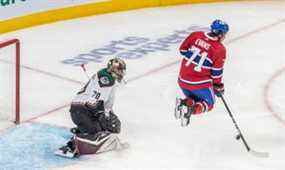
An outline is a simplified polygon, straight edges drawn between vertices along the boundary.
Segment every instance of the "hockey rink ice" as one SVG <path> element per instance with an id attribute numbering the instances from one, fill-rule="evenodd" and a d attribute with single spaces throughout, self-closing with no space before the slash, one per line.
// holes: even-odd
<path id="1" fill-rule="evenodd" d="M 254 1 L 249 2 L 214 3 L 210 4 L 186 5 L 128 11 L 76 19 L 49 24 L 1 35 L 0 39 L 19 38 L 22 46 L 21 67 L 22 74 L 21 83 L 21 114 L 23 123 L 18 126 L 1 127 L 0 134 L 0 170 L 46 170 L 50 169 L 63 170 L 198 170 L 285 170 L 285 105 L 285 51 L 285 1 Z M 220 99 L 216 99 L 216 104 L 214 110 L 206 114 L 191 117 L 191 121 L 189 127 L 181 127 L 173 114 L 175 97 L 181 94 L 176 84 L 180 57 L 178 48 L 183 39 L 191 32 L 207 27 L 216 18 L 226 20 L 230 27 L 230 32 L 225 41 L 228 54 L 224 72 L 225 96 L 240 127 L 251 149 L 270 153 L 269 158 L 257 158 L 247 153 L 241 141 L 235 140 L 236 130 Z M 78 159 L 66 159 L 54 156 L 53 152 L 70 138 L 69 128 L 73 127 L 68 111 L 70 102 L 77 91 L 83 86 L 87 79 L 79 65 L 86 64 L 88 74 L 94 73 L 105 65 L 112 56 L 121 56 L 127 63 L 127 84 L 118 89 L 115 104 L 114 111 L 122 121 L 122 129 L 120 139 L 131 144 L 128 149 L 95 155 L 83 156 Z M 0 57 L 0 66 L 7 66 L 5 55 Z"/>

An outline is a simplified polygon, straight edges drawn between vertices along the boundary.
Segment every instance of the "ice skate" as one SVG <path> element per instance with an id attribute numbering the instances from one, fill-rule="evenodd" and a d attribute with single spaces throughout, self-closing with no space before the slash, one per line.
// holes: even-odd
<path id="1" fill-rule="evenodd" d="M 180 119 L 182 115 L 182 111 L 181 113 L 182 107 L 182 99 L 178 98 L 176 98 L 175 107 L 174 115 L 176 119 Z"/>
<path id="2" fill-rule="evenodd" d="M 79 153 L 75 151 L 77 150 L 76 149 L 72 149 L 68 146 L 62 146 L 64 147 L 60 147 L 56 152 L 55 150 L 55 155 L 57 155 L 63 157 L 70 158 L 74 158 L 79 157 Z"/>
<path id="3" fill-rule="evenodd" d="M 181 126 L 183 127 L 188 126 L 190 122 L 190 118 L 194 110 L 194 107 L 189 107 L 185 105 L 183 105 L 181 109 L 182 116 L 181 117 Z"/>

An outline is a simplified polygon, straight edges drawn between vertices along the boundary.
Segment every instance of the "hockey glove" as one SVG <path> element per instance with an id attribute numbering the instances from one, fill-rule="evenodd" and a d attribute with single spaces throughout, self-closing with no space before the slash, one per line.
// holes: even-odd
<path id="1" fill-rule="evenodd" d="M 112 112 L 114 111 L 110 111 L 108 119 L 109 120 L 108 125 L 108 130 L 113 133 L 120 133 L 121 129 L 121 123 L 117 116 Z"/>
<path id="2" fill-rule="evenodd" d="M 112 133 L 120 133 L 121 127 L 121 123 L 117 116 L 111 111 L 107 112 L 109 113 L 102 114 L 99 118 L 100 123 L 103 129 L 108 131 Z"/>
<path id="3" fill-rule="evenodd" d="M 217 97 L 221 97 L 224 93 L 224 84 L 222 83 L 218 84 L 214 84 L 213 86 L 215 94 Z"/>

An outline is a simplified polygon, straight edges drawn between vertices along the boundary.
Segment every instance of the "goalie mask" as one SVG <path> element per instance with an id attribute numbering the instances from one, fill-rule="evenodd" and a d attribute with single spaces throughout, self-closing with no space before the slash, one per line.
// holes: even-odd
<path id="1" fill-rule="evenodd" d="M 117 58 L 114 58 L 108 61 L 107 68 L 108 72 L 111 73 L 112 76 L 120 83 L 125 75 L 126 70 L 126 66 L 125 62 L 121 59 L 116 57 Z"/>

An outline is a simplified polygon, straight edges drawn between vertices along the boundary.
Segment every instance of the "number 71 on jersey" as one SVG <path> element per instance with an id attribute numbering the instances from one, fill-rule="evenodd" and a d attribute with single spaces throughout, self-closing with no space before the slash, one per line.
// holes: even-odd
<path id="1" fill-rule="evenodd" d="M 206 59 L 208 55 L 208 53 L 204 51 L 204 52 L 201 53 L 201 50 L 198 48 L 194 46 L 190 46 L 192 47 L 188 50 L 192 52 L 192 54 L 190 58 L 188 58 L 188 60 L 185 64 L 185 66 L 189 66 L 196 57 L 200 57 L 200 59 L 198 63 L 194 68 L 195 71 L 197 72 L 201 72 L 202 68 L 201 70 L 203 64 Z"/>

